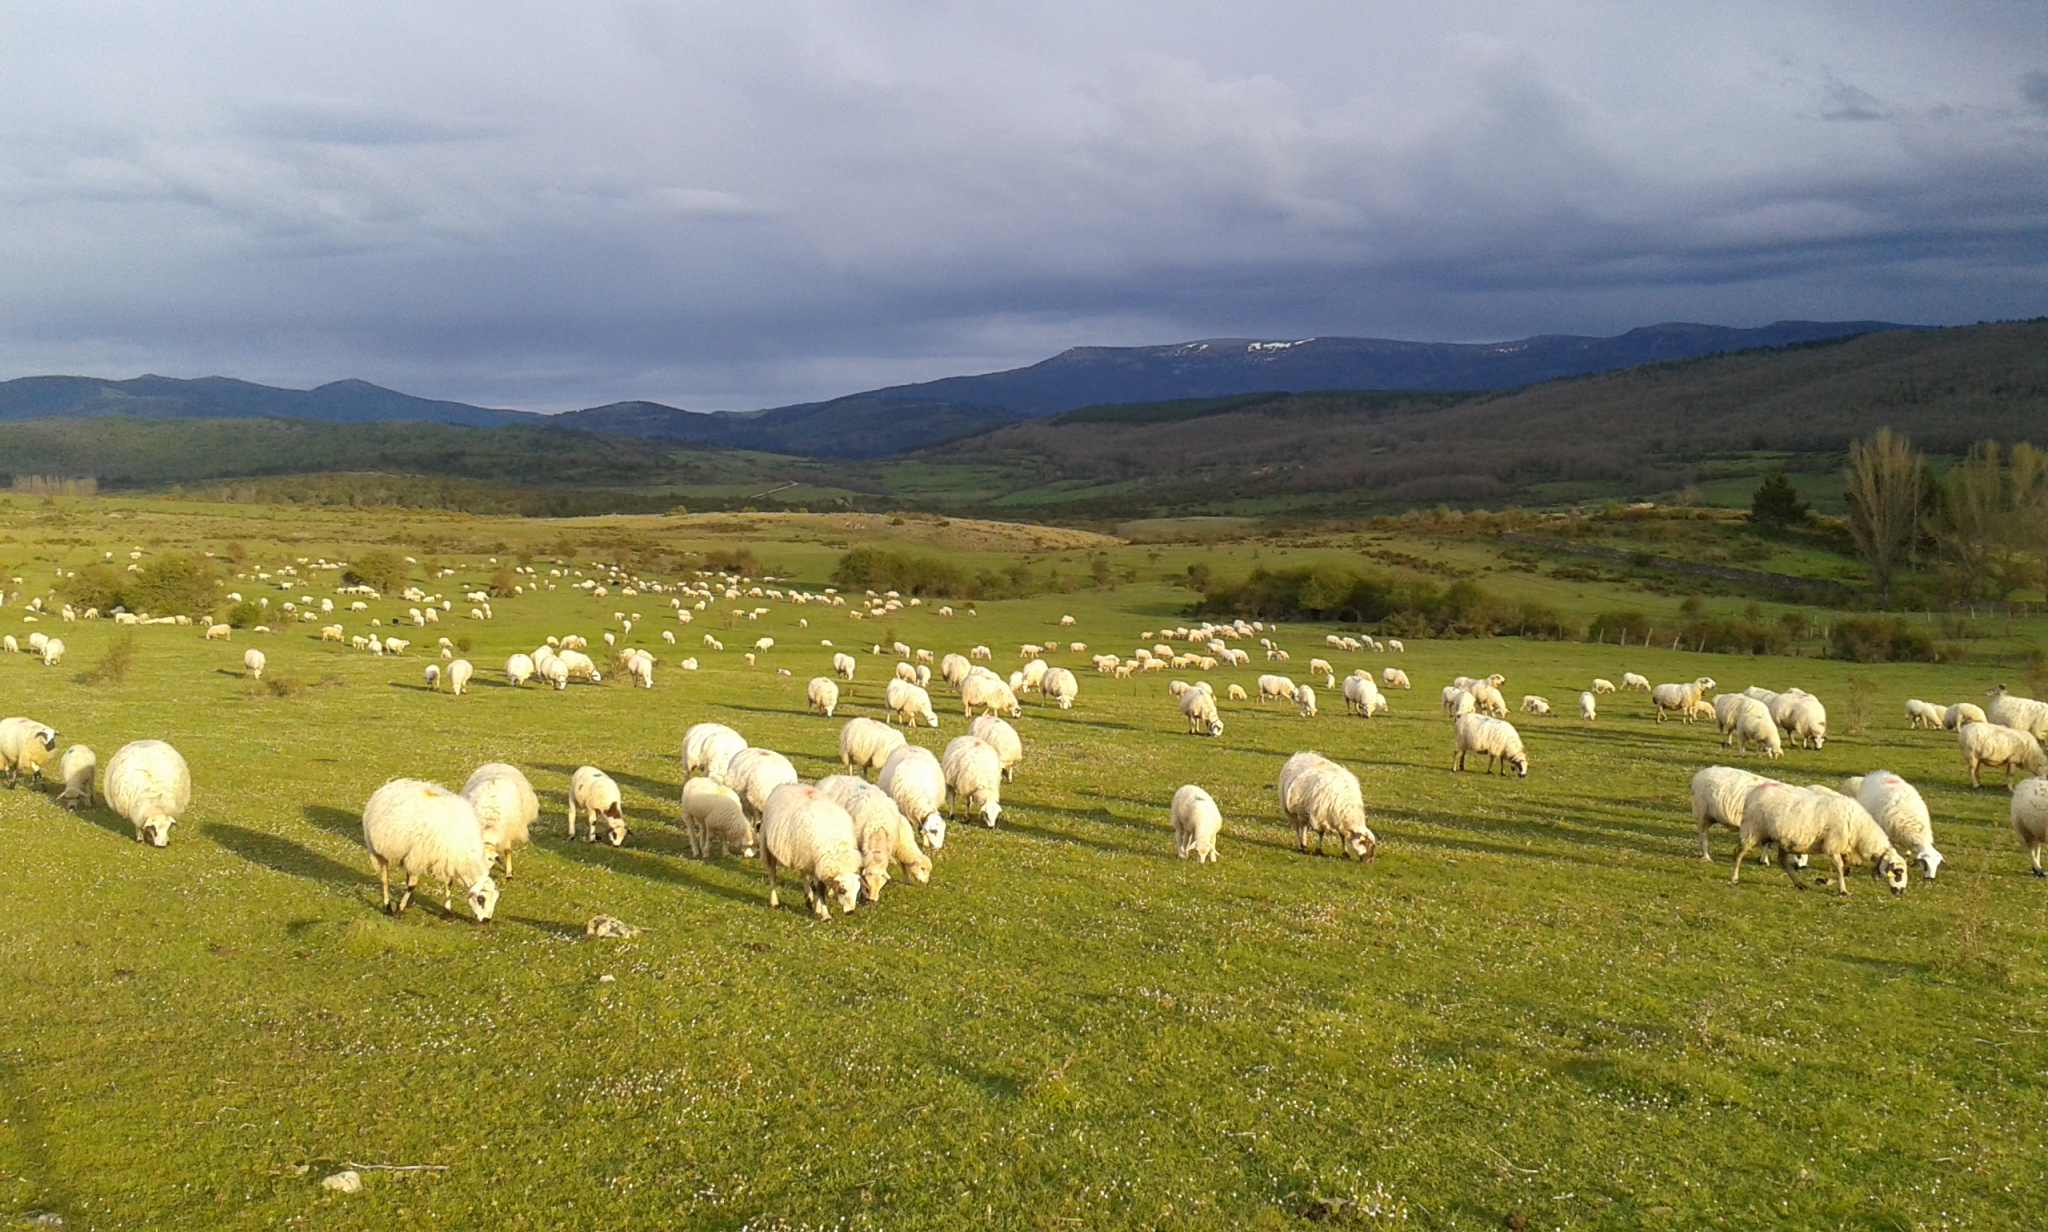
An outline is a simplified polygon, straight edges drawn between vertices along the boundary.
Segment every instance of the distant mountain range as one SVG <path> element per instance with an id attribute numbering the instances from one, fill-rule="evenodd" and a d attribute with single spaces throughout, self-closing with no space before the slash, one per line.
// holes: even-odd
<path id="1" fill-rule="evenodd" d="M 698 413 L 649 402 L 622 402 L 551 416 L 414 397 L 354 379 L 302 391 L 219 377 L 185 380 L 150 375 L 124 381 L 49 375 L 0 382 L 0 420 L 118 416 L 210 419 L 255 417 L 349 423 L 404 420 L 482 427 L 524 424 L 804 456 L 874 458 L 944 442 L 1013 423 L 1085 407 L 1273 392 L 1497 390 L 1665 360 L 1816 342 L 1913 327 L 1878 321 L 1822 322 L 1785 321 L 1753 330 L 1679 323 L 1648 326 L 1612 338 L 1548 335 L 1501 343 L 1432 343 L 1338 337 L 1295 340 L 1210 339 L 1168 346 L 1072 349 L 1026 368 L 886 388 L 826 401 L 751 412 Z"/>

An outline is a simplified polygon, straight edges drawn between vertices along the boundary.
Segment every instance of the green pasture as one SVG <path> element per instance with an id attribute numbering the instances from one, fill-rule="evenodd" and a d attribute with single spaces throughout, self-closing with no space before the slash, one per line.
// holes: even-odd
<path id="1" fill-rule="evenodd" d="M 2040 1131 L 2048 1115 L 2048 885 L 2029 877 L 1999 789 L 1970 790 L 1950 733 L 1906 730 L 1903 700 L 1975 700 L 2041 638 L 2039 616 L 1977 643 L 1960 665 L 1868 665 L 1507 639 L 1409 642 L 1405 655 L 1329 653 L 1320 626 L 1282 627 L 1289 663 L 1210 672 L 1217 691 L 1276 669 L 1305 682 L 1310 657 L 1411 675 L 1385 719 L 1355 720 L 1320 680 L 1321 714 L 1225 701 L 1221 739 L 1188 737 L 1160 673 L 1114 682 L 1068 651 L 1083 691 L 1070 713 L 1026 701 L 1023 763 L 996 831 L 957 822 L 928 888 L 891 885 L 880 904 L 816 924 L 793 895 L 771 911 L 758 865 L 690 858 L 675 819 L 682 730 L 714 719 L 790 756 L 806 777 L 835 772 L 839 721 L 876 713 L 894 639 L 943 654 L 986 643 L 1007 672 L 1021 643 L 1055 639 L 1128 656 L 1143 632 L 1184 623 L 1189 593 L 1160 581 L 1200 559 L 1223 573 L 1391 546 L 1567 606 L 1675 611 L 1681 597 L 1518 572 L 1455 542 L 1378 538 L 1111 546 L 1119 588 L 900 611 L 884 621 L 748 598 L 675 622 L 666 596 L 572 593 L 604 549 L 581 550 L 556 590 L 494 601 L 495 621 L 468 621 L 462 594 L 526 551 L 545 575 L 565 540 L 749 550 L 814 591 L 849 542 L 1086 567 L 1096 543 L 925 522 L 784 523 L 632 518 L 547 522 L 130 501 L 0 503 L 0 559 L 30 597 L 104 552 L 243 549 L 245 570 L 393 545 L 457 573 L 415 583 L 457 605 L 404 656 L 376 658 L 317 641 L 317 623 L 392 622 L 404 601 L 207 644 L 197 628 L 24 621 L 17 601 L 0 610 L 8 634 L 60 633 L 70 650 L 59 668 L 0 654 L 0 711 L 37 717 L 107 758 L 130 739 L 168 738 L 191 762 L 196 798 L 166 851 L 143 848 L 104 807 L 70 815 L 29 785 L 0 796 L 0 1219 L 22 1227 L 952 1228 L 2035 1228 L 2048 1204 Z M 1578 690 L 1621 673 L 1809 689 L 1829 705 L 1832 739 L 1767 771 L 1808 783 L 1889 767 L 1921 787 L 1948 863 L 1898 900 L 1861 875 L 1846 902 L 1760 867 L 1729 886 L 1729 835 L 1698 861 L 1686 787 L 1694 770 L 1726 759 L 1710 726 L 1653 722 L 1641 693 L 1604 697 L 1596 724 L 1575 717 Z M 382 916 L 359 836 L 361 804 L 395 775 L 459 782 L 487 759 L 521 765 L 543 797 L 543 816 L 489 927 L 445 916 L 430 893 L 400 920 Z M 1381 849 L 1370 866 L 1297 854 L 1272 796 L 1274 773 L 1298 749 L 1318 749 L 1359 773 Z M 1516 717 L 1534 762 L 1526 781 L 1455 773 L 1437 690 L 1453 676 L 1498 673 L 1571 717 Z M 617 632 L 616 610 L 660 661 L 653 691 L 605 683 L 512 690 L 499 665 L 549 634 Z M 632 836 L 616 851 L 563 837 L 567 775 L 590 762 L 625 788 Z M 1173 859 L 1166 801 L 1184 781 L 1210 789 L 1226 814 L 1219 864 Z M 479 677 L 462 699 L 422 687 L 435 636 L 468 639 Z M 860 658 L 835 721 L 804 713 L 803 684 L 829 667 L 825 638 Z M 134 638 L 135 666 L 118 685 L 81 681 L 115 642 Z M 584 940 L 583 923 L 603 911 L 648 930 L 626 942 Z M 940 726 L 912 737 L 936 750 L 967 726 L 939 687 Z M 334 573 L 281 590 L 235 581 L 245 595 L 333 597 Z M 355 1196 L 318 1185 L 347 1164 L 433 1167 L 367 1171 Z M 241 655 L 262 647 L 276 688 L 243 679 Z M 777 642 L 751 669 L 740 656 L 760 636 Z M 730 606 L 772 609 L 726 627 Z"/>

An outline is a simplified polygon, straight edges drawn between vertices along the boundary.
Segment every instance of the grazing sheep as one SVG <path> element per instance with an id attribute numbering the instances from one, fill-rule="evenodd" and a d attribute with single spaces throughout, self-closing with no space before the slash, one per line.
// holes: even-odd
<path id="1" fill-rule="evenodd" d="M 1270 698 L 1285 699 L 1292 699 L 1295 692 L 1295 684 L 1285 676 L 1270 674 L 1262 674 L 1256 679 L 1257 701 L 1263 703 Z"/>
<path id="2" fill-rule="evenodd" d="M 839 691 L 835 682 L 829 677 L 814 677 L 809 682 L 807 688 L 807 709 L 831 719 L 839 701 Z"/>
<path id="3" fill-rule="evenodd" d="M 1346 704 L 1346 712 L 1368 717 L 1374 712 L 1376 702 L 1381 700 L 1377 687 L 1369 676 L 1354 675 L 1344 679 L 1342 683 L 1342 695 Z"/>
<path id="4" fill-rule="evenodd" d="M 1065 668 L 1051 668 L 1045 672 L 1039 684 L 1040 693 L 1062 710 L 1070 710 L 1078 694 L 1078 680 L 1073 672 Z"/>
<path id="5" fill-rule="evenodd" d="M 524 684 L 536 674 L 536 665 L 531 657 L 522 653 L 516 653 L 508 657 L 504 669 L 508 684 L 515 688 Z"/>
<path id="6" fill-rule="evenodd" d="M 620 791 L 615 781 L 608 775 L 594 766 L 584 765 L 572 774 L 569 788 L 567 813 L 569 838 L 576 837 L 579 809 L 584 815 L 586 841 L 597 841 L 602 822 L 605 840 L 614 846 L 621 846 L 626 838 L 626 825 L 623 819 Z"/>
<path id="7" fill-rule="evenodd" d="M 138 740 L 120 748 L 109 761 L 102 790 L 109 808 L 132 823 L 136 840 L 161 848 L 168 845 L 171 828 L 190 804 L 192 785 L 188 766 L 180 754 L 168 743 L 156 740 Z"/>
<path id="8" fill-rule="evenodd" d="M 424 685 L 431 691 L 438 691 L 442 673 L 440 665 L 435 663 L 430 663 L 424 666 L 422 676 Z"/>
<path id="9" fill-rule="evenodd" d="M 570 674 L 569 666 L 560 655 L 551 655 L 536 663 L 536 673 L 544 682 L 557 691 L 566 690 Z"/>
<path id="10" fill-rule="evenodd" d="M 759 824 L 769 795 L 778 787 L 798 781 L 798 776 L 792 764 L 778 751 L 756 748 L 747 748 L 734 754 L 728 766 L 723 782 L 739 796 L 749 819 Z"/>
<path id="11" fill-rule="evenodd" d="M 1320 658 L 1313 658 L 1309 661 L 1308 670 L 1311 675 L 1334 675 L 1334 668 L 1328 661 Z"/>
<path id="12" fill-rule="evenodd" d="M 895 679 L 915 684 L 916 674 L 915 666 L 907 660 L 897 662 L 894 666 L 893 675 Z"/>
<path id="13" fill-rule="evenodd" d="M 1222 822 L 1219 810 L 1210 794 L 1194 784 L 1186 784 L 1177 789 L 1171 802 L 1171 823 L 1178 857 L 1185 860 L 1192 854 L 1198 863 L 1217 862 L 1216 842 Z"/>
<path id="14" fill-rule="evenodd" d="M 1942 727 L 1949 730 L 1958 730 L 1966 722 L 1988 722 L 1987 716 L 1981 708 L 1971 703 L 1964 702 L 1950 705 L 1944 712 Z"/>
<path id="15" fill-rule="evenodd" d="M 628 651 L 623 658 L 624 671 L 634 684 L 644 689 L 651 689 L 654 682 L 653 677 L 656 661 L 652 654 L 643 650 L 634 649 Z"/>
<path id="16" fill-rule="evenodd" d="M 1388 667 L 1382 670 L 1381 681 L 1386 687 L 1406 690 L 1413 688 L 1406 673 L 1399 668 Z"/>
<path id="17" fill-rule="evenodd" d="M 855 776 L 835 775 L 818 781 L 818 790 L 846 810 L 853 821 L 856 845 L 862 855 L 861 876 L 863 896 L 870 901 L 879 901 L 880 893 L 889 881 L 888 868 L 892 862 L 900 867 L 904 876 L 919 886 L 929 885 L 931 860 L 918 847 L 916 833 L 887 793 Z"/>
<path id="18" fill-rule="evenodd" d="M 685 778 L 701 773 L 725 783 L 729 763 L 735 755 L 748 747 L 746 740 L 732 728 L 719 723 L 698 723 L 686 729 L 680 754 Z"/>
<path id="19" fill-rule="evenodd" d="M 908 727 L 915 727 L 920 719 L 933 729 L 939 725 L 927 691 L 907 681 L 893 678 L 886 686 L 884 699 L 889 723 L 901 718 Z M 1008 689 L 1004 688 L 1004 694 L 1008 696 Z"/>
<path id="20" fill-rule="evenodd" d="M 1859 801 L 1830 791 L 1805 789 L 1777 782 L 1766 782 L 1753 787 L 1745 797 L 1731 884 L 1738 884 L 1741 866 L 1750 851 L 1773 842 L 1779 847 L 1779 864 L 1795 888 L 1806 889 L 1796 875 L 1794 855 L 1825 855 L 1834 861 L 1836 886 L 1842 895 L 1847 896 L 1846 865 L 1871 863 L 1874 876 L 1885 883 L 1896 897 L 1904 892 L 1910 879 L 1908 865 Z"/>
<path id="21" fill-rule="evenodd" d="M 831 664 L 833 673 L 840 678 L 849 681 L 853 680 L 857 664 L 856 660 L 850 655 L 843 652 L 836 652 L 832 657 Z"/>
<path id="22" fill-rule="evenodd" d="M 42 647 L 41 656 L 42 664 L 47 667 L 55 667 L 60 663 L 66 652 L 65 642 L 58 638 L 49 638 Z"/>
<path id="23" fill-rule="evenodd" d="M 681 804 L 685 832 L 695 858 L 708 858 L 712 839 L 718 840 L 723 855 L 738 847 L 744 858 L 752 858 L 756 851 L 756 833 L 740 799 L 731 789 L 709 777 L 699 777 L 686 780 L 682 793 Z"/>
<path id="24" fill-rule="evenodd" d="M 203 635 L 203 640 L 210 641 L 226 641 L 230 639 L 232 631 L 231 626 L 224 624 L 213 624 L 208 626 Z"/>
<path id="25" fill-rule="evenodd" d="M 2005 769 L 2005 784 L 2011 785 L 2013 769 L 2018 768 L 2028 775 L 2048 775 L 2048 760 L 2039 741 L 2029 733 L 1993 723 L 1968 722 L 1961 726 L 1958 741 L 1973 788 L 1981 789 L 1980 770 L 1985 767 Z"/>
<path id="26" fill-rule="evenodd" d="M 1547 716 L 1551 713 L 1550 703 L 1545 698 L 1535 695 L 1524 695 L 1521 701 L 1521 709 L 1524 713 Z"/>
<path id="27" fill-rule="evenodd" d="M 1591 684 L 1590 692 L 1596 695 L 1610 694 L 1616 692 L 1616 686 L 1610 681 L 1603 678 L 1594 678 Z"/>
<path id="28" fill-rule="evenodd" d="M 2048 843 L 2048 779 L 2035 777 L 2026 779 L 2014 786 L 2010 807 L 2010 819 L 2017 838 L 2028 853 L 2034 877 L 2048 877 L 2042 863 L 2042 850 Z"/>
<path id="29" fill-rule="evenodd" d="M 474 810 L 486 853 L 491 861 L 502 861 L 505 879 L 512 878 L 512 850 L 530 841 L 531 826 L 538 820 L 540 807 L 537 795 L 523 772 L 508 763 L 492 762 L 479 766 L 466 781 L 460 793 Z"/>
<path id="30" fill-rule="evenodd" d="M 1454 772 L 1465 770 L 1468 753 L 1485 753 L 1489 759 L 1487 773 L 1494 773 L 1496 765 L 1503 776 L 1512 767 L 1517 777 L 1527 777 L 1529 770 L 1529 761 L 1516 728 L 1504 720 L 1476 714 L 1459 716 L 1454 725 Z"/>
<path id="31" fill-rule="evenodd" d="M 1702 699 L 1702 695 L 1715 689 L 1717 684 L 1709 677 L 1704 676 L 1688 683 L 1660 684 L 1650 691 L 1658 722 L 1662 724 L 1666 711 L 1678 712 L 1689 725 L 1695 718 L 1694 706 Z M 1626 676 L 1623 687 L 1629 687 Z"/>
<path id="32" fill-rule="evenodd" d="M 779 785 L 764 803 L 760 847 L 769 887 L 769 907 L 779 908 L 779 871 L 786 867 L 796 871 L 805 888 L 807 905 L 815 919 L 830 920 L 832 905 L 845 915 L 855 910 L 861 889 L 861 852 L 856 845 L 852 820 L 847 811 L 812 787 L 792 782 Z"/>
<path id="33" fill-rule="evenodd" d="M 1747 753 L 1753 744 L 1767 757 L 1774 760 L 1782 756 L 1779 729 L 1763 703 L 1741 694 L 1725 694 L 1714 698 L 1713 709 L 1717 727 L 1722 735 L 1722 747 L 1736 747 L 1740 752 Z"/>
<path id="34" fill-rule="evenodd" d="M 15 787 L 22 773 L 29 773 L 40 786 L 42 779 L 42 768 L 55 745 L 58 734 L 56 730 L 30 719 L 16 716 L 0 720 L 0 764 L 4 764 L 10 788 Z"/>
<path id="35" fill-rule="evenodd" d="M 1875 770 L 1863 776 L 1846 780 L 1841 789 L 1842 794 L 1857 799 L 1890 840 L 1895 849 L 1908 854 L 1927 881 L 1935 880 L 1944 856 L 1933 845 L 1930 815 L 1924 800 L 1910 783 L 1890 771 Z"/>
<path id="36" fill-rule="evenodd" d="M 937 757 L 928 750 L 907 743 L 890 754 L 878 775 L 876 786 L 891 797 L 905 818 L 917 826 L 926 846 L 935 852 L 943 847 L 946 833 L 944 813 L 947 800 L 947 786 L 943 769 Z"/>
<path id="37" fill-rule="evenodd" d="M 1227 687 L 1226 695 L 1230 700 L 1241 701 L 1249 699 L 1245 689 L 1240 685 L 1232 683 Z"/>
<path id="38" fill-rule="evenodd" d="M 1712 766 L 1695 773 L 1691 781 L 1693 816 L 1698 833 L 1701 860 L 1711 862 L 1708 838 L 1710 830 L 1717 825 L 1736 831 L 1741 829 L 1744 802 L 1750 790 L 1759 785 L 1777 780 L 1734 767 Z"/>
<path id="39" fill-rule="evenodd" d="M 1317 716 L 1316 696 L 1311 686 L 1305 684 L 1295 687 L 1292 695 L 1299 714 L 1304 718 L 1312 718 Z"/>
<path id="40" fill-rule="evenodd" d="M 69 808 L 90 807 L 94 799 L 94 778 L 97 767 L 96 755 L 89 747 L 75 743 L 66 749 L 59 761 L 58 776 L 64 785 L 57 799 L 59 803 Z"/>
<path id="41" fill-rule="evenodd" d="M 1595 694 L 1591 691 L 1582 691 L 1579 696 L 1579 710 L 1582 720 L 1593 721 L 1597 720 L 1597 703 Z"/>
<path id="42" fill-rule="evenodd" d="M 1620 689 L 1624 691 L 1633 690 L 1649 693 L 1652 687 L 1646 677 L 1632 672 L 1625 672 L 1622 678 Z"/>
<path id="43" fill-rule="evenodd" d="M 252 647 L 245 651 L 243 658 L 244 666 L 251 680 L 260 680 L 267 664 L 267 656 L 260 650 Z"/>
<path id="44" fill-rule="evenodd" d="M 1188 722 L 1190 734 L 1206 734 L 1212 737 L 1220 737 L 1223 727 L 1213 695 L 1204 690 L 1190 688 L 1182 694 L 1179 701 L 1180 712 Z"/>
<path id="45" fill-rule="evenodd" d="M 1802 748 L 1820 749 L 1824 747 L 1826 735 L 1826 711 L 1820 700 L 1805 693 L 1788 693 L 1779 696 L 1769 707 L 1777 726 L 1788 735 L 1797 737 Z"/>
<path id="46" fill-rule="evenodd" d="M 463 695 L 474 672 L 473 666 L 468 660 L 457 658 L 447 665 L 446 673 L 451 695 L 456 696 Z"/>
<path id="47" fill-rule="evenodd" d="M 1021 740 L 1015 728 L 1003 719 L 991 716 L 978 716 L 970 722 L 969 734 L 986 742 L 995 748 L 1001 760 L 1005 781 L 1013 779 L 1014 767 L 1021 762 L 1022 752 Z"/>
<path id="48" fill-rule="evenodd" d="M 1445 698 L 1446 710 L 1454 719 L 1477 712 L 1477 701 L 1470 692 L 1464 689 L 1454 689 L 1451 696 Z"/>
<path id="49" fill-rule="evenodd" d="M 1325 836 L 1336 835 L 1348 857 L 1369 862 L 1376 856 L 1376 837 L 1366 824 L 1366 812 L 1357 778 L 1348 770 L 1314 752 L 1296 752 L 1282 767 L 1277 782 L 1280 807 L 1296 829 L 1298 850 L 1307 852 L 1309 833 L 1316 834 L 1316 854 L 1322 855 Z"/>
<path id="50" fill-rule="evenodd" d="M 953 792 L 953 806 L 979 815 L 990 828 L 995 827 L 1000 816 L 1000 787 L 1003 776 L 1000 755 L 992 745 L 971 735 L 956 738 L 948 743 L 940 760 L 948 788 Z"/>
<path id="51" fill-rule="evenodd" d="M 1505 718 L 1508 710 L 1504 697 L 1497 687 L 1487 683 L 1475 681 L 1467 690 L 1474 700 L 1474 709 L 1480 714 L 1497 718 Z"/>
<path id="52" fill-rule="evenodd" d="M 1908 698 L 1904 704 L 1904 713 L 1911 728 L 1929 730 L 1942 727 L 1944 723 L 1944 708 L 1922 700 Z"/>
<path id="53" fill-rule="evenodd" d="M 2007 693 L 2007 686 L 2000 684 L 1989 691 L 1987 704 L 1984 708 L 1990 722 L 2032 734 L 2038 740 L 2048 740 L 2048 703 Z"/>
<path id="54" fill-rule="evenodd" d="M 842 727 L 839 737 L 839 749 L 843 767 L 850 773 L 858 770 L 863 775 L 870 770 L 878 770 L 887 762 L 889 755 L 906 743 L 904 736 L 894 730 L 893 726 L 867 718 L 853 718 Z"/>
<path id="55" fill-rule="evenodd" d="M 383 891 L 383 909 L 394 915 L 403 914 L 422 876 L 444 883 L 444 909 L 452 912 L 452 890 L 459 884 L 476 921 L 489 924 L 500 894 L 490 875 L 491 862 L 474 809 L 467 799 L 438 784 L 404 778 L 388 781 L 371 796 L 363 812 L 363 841 Z M 389 887 L 389 873 L 394 864 L 407 874 L 402 895 L 394 908 Z"/>
<path id="56" fill-rule="evenodd" d="M 962 681 L 961 694 L 964 715 L 971 717 L 978 708 L 990 714 L 1014 718 L 1021 716 L 1021 708 L 1013 690 L 1006 682 L 992 676 L 971 674 Z M 938 726 L 934 717 L 930 726 Z"/>
<path id="57" fill-rule="evenodd" d="M 0 639 L 0 649 L 4 649 L 5 653 L 20 653 L 20 646 L 16 638 L 12 635 L 7 635 Z"/>
<path id="58" fill-rule="evenodd" d="M 947 685 L 957 690 L 973 666 L 968 658 L 957 654 L 948 653 L 939 661 L 939 675 Z"/>

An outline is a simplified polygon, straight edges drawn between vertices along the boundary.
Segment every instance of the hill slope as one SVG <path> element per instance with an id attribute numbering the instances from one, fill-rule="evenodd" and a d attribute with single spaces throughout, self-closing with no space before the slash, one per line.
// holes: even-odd
<path id="1" fill-rule="evenodd" d="M 418 398 L 357 380 L 336 381 L 310 390 L 292 390 L 221 377 L 187 380 L 149 375 L 125 381 L 65 376 L 26 377 L 0 383 L 0 420 L 117 416 L 144 418 L 271 418 L 333 422 L 424 421 L 473 426 L 493 426 L 540 421 L 545 417 L 526 412 L 488 409 L 457 402 Z"/>
<path id="2" fill-rule="evenodd" d="M 743 413 L 694 413 L 647 402 L 625 402 L 554 416 L 561 426 L 616 435 L 697 442 L 751 450 L 824 457 L 871 458 L 887 456 L 1011 423 L 1019 416 L 997 408 L 877 396 L 856 396 L 837 400 Z"/>

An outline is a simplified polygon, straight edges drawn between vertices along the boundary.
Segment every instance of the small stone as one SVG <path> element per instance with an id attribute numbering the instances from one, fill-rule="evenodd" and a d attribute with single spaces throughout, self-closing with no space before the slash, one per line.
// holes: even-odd
<path id="1" fill-rule="evenodd" d="M 608 983 L 615 982 L 615 977 L 608 973 L 600 976 L 599 982 Z"/>
<path id="2" fill-rule="evenodd" d="M 328 1176 L 322 1180 L 321 1184 L 323 1188 L 339 1192 L 352 1194 L 362 1192 L 363 1186 L 360 1175 L 351 1169 Z"/>
<path id="3" fill-rule="evenodd" d="M 586 925 L 586 936 L 592 938 L 628 938 L 638 935 L 642 930 L 610 915 L 601 914 L 592 918 Z"/>

